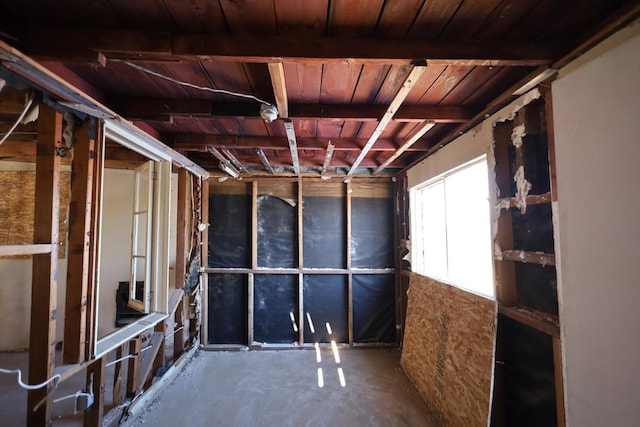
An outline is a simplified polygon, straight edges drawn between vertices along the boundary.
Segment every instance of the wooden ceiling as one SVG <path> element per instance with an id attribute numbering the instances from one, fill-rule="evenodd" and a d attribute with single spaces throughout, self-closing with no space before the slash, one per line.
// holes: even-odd
<path id="1" fill-rule="evenodd" d="M 348 175 L 359 174 L 395 174 L 430 154 L 515 96 L 514 92 L 548 69 L 560 66 L 588 46 L 638 17 L 638 2 L 618 0 L 226 0 L 56 0 L 0 1 L 0 28 L 3 38 L 124 116 L 216 174 L 224 164 L 247 175 L 276 174 Z M 268 124 L 260 117 L 260 101 L 209 90 L 247 94 L 277 106 L 281 117 Z M 0 110 L 1 120 L 12 115 Z"/>

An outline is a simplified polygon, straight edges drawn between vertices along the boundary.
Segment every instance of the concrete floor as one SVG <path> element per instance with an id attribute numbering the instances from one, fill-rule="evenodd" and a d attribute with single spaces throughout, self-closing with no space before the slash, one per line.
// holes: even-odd
<path id="1" fill-rule="evenodd" d="M 398 350 L 382 349 L 338 349 L 336 353 L 330 346 L 318 350 L 304 350 L 236 352 L 200 352 L 146 410 L 135 419 L 126 421 L 129 426 L 240 426 L 244 427 L 267 426 L 431 426 L 437 425 L 414 387 L 400 368 Z M 341 383 L 338 368 L 342 368 L 344 387 Z"/>

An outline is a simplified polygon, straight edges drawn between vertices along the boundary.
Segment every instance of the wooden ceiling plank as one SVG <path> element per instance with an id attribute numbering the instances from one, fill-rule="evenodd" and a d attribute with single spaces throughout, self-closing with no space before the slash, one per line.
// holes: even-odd
<path id="1" fill-rule="evenodd" d="M 415 66 L 411 71 L 388 107 L 386 112 L 381 119 L 373 133 L 351 167 L 347 175 L 351 176 L 367 155 L 371 148 L 376 142 L 387 125 L 391 120 L 399 107 L 407 96 L 412 88 L 422 75 L 427 68 L 424 66 Z"/>
<path id="2" fill-rule="evenodd" d="M 268 173 L 273 174 L 275 173 L 267 157 L 262 148 L 257 148 L 255 151 L 262 163 Z"/>
<path id="3" fill-rule="evenodd" d="M 435 123 L 426 121 L 422 124 L 416 127 L 412 132 L 407 138 L 400 148 L 374 171 L 374 174 L 377 174 L 381 172 L 390 164 L 402 154 L 425 134 L 435 126 Z"/>
<path id="4" fill-rule="evenodd" d="M 283 64 L 280 62 L 268 63 L 268 68 L 272 83 L 274 96 L 278 110 L 279 117 L 284 118 L 289 118 L 287 91 Z"/>

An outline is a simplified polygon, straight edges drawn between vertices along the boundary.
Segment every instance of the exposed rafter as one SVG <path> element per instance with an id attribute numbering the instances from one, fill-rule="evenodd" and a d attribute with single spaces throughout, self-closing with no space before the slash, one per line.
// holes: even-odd
<path id="1" fill-rule="evenodd" d="M 195 59 L 217 61 L 231 61 L 249 63 L 294 62 L 319 63 L 367 63 L 404 65 L 436 61 L 440 64 L 494 66 L 531 66 L 549 64 L 566 50 L 568 44 L 560 42 L 549 43 L 503 40 L 475 40 L 443 41 L 403 40 L 364 38 L 356 39 L 293 37 L 272 37 L 228 36 L 173 34 L 169 32 L 114 29 L 96 29 L 61 27 L 36 27 L 26 29 L 22 37 L 24 50 L 35 57 L 71 61 L 89 61 L 97 63 L 99 53 L 104 54 L 108 60 L 120 59 L 131 60 L 162 60 L 171 61 Z"/>
<path id="2" fill-rule="evenodd" d="M 247 172 L 247 170 L 244 166 L 235 156 L 229 149 L 223 148 L 220 151 L 224 154 L 238 171 L 243 172 Z"/>
<path id="3" fill-rule="evenodd" d="M 284 66 L 280 61 L 275 63 L 269 63 L 268 67 L 273 89 L 279 116 L 281 118 L 288 118 L 289 116 L 287 92 L 284 71 Z"/>
<path id="4" fill-rule="evenodd" d="M 291 154 L 292 162 L 295 174 L 299 176 L 300 170 L 299 160 L 298 157 L 297 144 L 293 122 L 290 120 L 285 120 L 283 121 Z"/>
<path id="5" fill-rule="evenodd" d="M 227 118 L 231 117 L 250 118 L 260 118 L 259 110 L 254 103 L 221 103 L 208 100 L 186 99 L 160 99 L 132 98 L 121 101 L 121 113 L 130 120 L 145 120 L 168 121 L 174 117 L 203 118 Z M 365 104 L 288 104 L 288 117 L 302 119 L 340 121 L 350 120 L 361 121 L 378 121 L 384 114 L 387 108 L 383 105 Z M 439 123 L 461 123 L 469 119 L 478 108 L 463 106 L 418 105 L 403 105 L 398 110 L 392 120 L 406 122 L 430 120 Z"/>
<path id="6" fill-rule="evenodd" d="M 371 148 L 376 142 L 386 127 L 393 117 L 399 107 L 408 95 L 413 86 L 415 85 L 426 69 L 426 66 L 415 66 L 411 71 L 394 97 L 380 121 L 349 171 L 348 176 L 352 175 L 366 156 Z"/>
<path id="7" fill-rule="evenodd" d="M 271 174 L 274 174 L 275 172 L 262 148 L 257 148 L 255 151 L 258 156 L 260 159 L 267 172 Z"/>
<path id="8" fill-rule="evenodd" d="M 335 146 L 329 141 L 328 145 L 327 143 L 327 148 L 325 157 L 322 169 L 321 174 L 324 178 L 328 170 L 331 160 L 333 156 Z"/>
<path id="9" fill-rule="evenodd" d="M 207 151 L 215 156 L 219 161 L 219 165 L 220 169 L 234 178 L 239 178 L 240 172 L 234 168 L 234 167 L 228 159 L 214 147 L 208 146 Z"/>
<path id="10" fill-rule="evenodd" d="M 400 148 L 374 171 L 376 174 L 381 172 L 390 164 L 408 149 L 426 133 L 434 127 L 436 123 L 430 122 L 424 122 L 416 127 L 410 134 Z"/>

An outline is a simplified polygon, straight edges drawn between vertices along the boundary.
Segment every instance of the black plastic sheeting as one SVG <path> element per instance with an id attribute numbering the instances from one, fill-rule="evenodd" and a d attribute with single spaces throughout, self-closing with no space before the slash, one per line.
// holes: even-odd
<path id="1" fill-rule="evenodd" d="M 551 204 L 540 204 L 527 206 L 526 214 L 522 214 L 519 210 L 512 210 L 512 216 L 514 247 L 515 249 L 534 252 L 539 251 L 549 254 L 554 254 L 554 243 L 553 232 L 552 211 Z"/>
<path id="2" fill-rule="evenodd" d="M 255 275 L 254 280 L 254 340 L 258 342 L 273 343 L 293 343 L 298 341 L 298 332 L 294 329 L 291 317 L 292 312 L 297 324 L 298 312 L 298 275 Z"/>
<path id="3" fill-rule="evenodd" d="M 297 266 L 297 209 L 281 199 L 274 196 L 265 195 L 258 197 L 257 201 L 258 227 L 258 240 L 257 244 L 258 266 L 276 268 L 292 268 Z"/>
<path id="4" fill-rule="evenodd" d="M 396 341 L 395 291 L 395 274 L 383 275 L 354 275 L 352 284 L 353 306 L 353 325 L 354 341 L 359 343 L 376 342 L 392 343 Z"/>
<path id="5" fill-rule="evenodd" d="M 304 197 L 303 222 L 303 245 L 304 266 L 308 268 L 346 268 L 346 248 L 345 199 L 334 197 Z"/>
<path id="6" fill-rule="evenodd" d="M 542 426 L 557 426 L 556 409 L 555 386 L 552 337 L 541 332 L 500 315 L 498 321 L 498 333 L 497 338 L 503 364 L 504 380 L 505 418 L 507 426 L 535 427 Z"/>
<path id="7" fill-rule="evenodd" d="M 352 267 L 359 268 L 394 268 L 393 220 L 393 198 L 352 198 Z"/>
<path id="8" fill-rule="evenodd" d="M 320 342 L 325 343 L 335 341 L 341 343 L 348 343 L 348 292 L 346 275 L 305 275 L 304 280 L 304 297 L 303 304 L 305 315 L 304 323 L 305 327 L 304 338 L 306 343 Z M 306 313 L 311 317 L 315 332 L 312 332 L 307 318 Z M 330 336 L 325 323 L 329 323 L 332 332 Z"/>
<path id="9" fill-rule="evenodd" d="M 516 262 L 515 267 L 516 285 L 519 305 L 552 314 L 558 315 L 557 280 L 556 270 L 554 266 L 544 266 L 537 264 Z"/>
<path id="10" fill-rule="evenodd" d="M 251 268 L 251 195 L 212 194 L 209 203 L 209 244 L 208 249 L 209 255 L 208 266 L 212 268 Z"/>
<path id="11" fill-rule="evenodd" d="M 248 344 L 248 321 L 247 317 L 248 307 L 248 295 L 247 276 L 239 274 L 209 274 L 208 279 L 208 342 L 214 344 Z"/>

